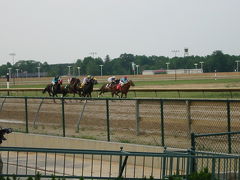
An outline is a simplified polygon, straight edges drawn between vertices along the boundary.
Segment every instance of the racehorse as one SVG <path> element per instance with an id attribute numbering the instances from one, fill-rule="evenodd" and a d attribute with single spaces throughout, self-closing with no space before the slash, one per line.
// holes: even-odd
<path id="1" fill-rule="evenodd" d="M 114 93 L 115 95 L 116 93 L 118 90 L 117 91 L 117 86 L 119 83 L 120 79 L 117 79 L 115 82 L 110 85 L 108 84 L 110 83 L 107 83 L 103 84 L 101 88 L 100 87 L 100 92 L 98 96 L 99 98 L 101 94 L 101 97 L 103 93 L 104 94 L 106 92 L 111 92 L 112 97 L 114 97 Z"/>
<path id="2" fill-rule="evenodd" d="M 74 77 L 72 78 L 71 78 L 70 82 L 67 86 L 69 92 L 67 93 L 73 93 L 74 98 L 76 93 L 77 94 L 80 96 L 81 96 L 82 88 L 80 88 L 81 81 L 80 80 L 80 79 Z"/>
<path id="3" fill-rule="evenodd" d="M 95 78 L 91 78 L 89 82 L 83 86 L 85 87 L 82 88 L 82 96 L 85 97 L 92 97 L 91 94 L 93 90 L 93 86 L 98 83 L 96 79 Z"/>
<path id="4" fill-rule="evenodd" d="M 53 85 L 52 84 L 48 84 L 43 90 L 42 92 L 43 94 L 47 92 L 48 92 L 49 96 L 53 96 L 52 93 L 52 87 Z"/>
<path id="5" fill-rule="evenodd" d="M 127 94 L 129 90 L 130 86 L 135 86 L 135 85 L 132 80 L 129 80 L 129 81 L 118 89 L 117 88 L 117 92 L 115 93 L 118 97 L 120 95 L 118 95 L 121 91 L 121 95 L 120 98 L 124 98 L 123 97 L 124 94 L 126 99 L 127 98 Z"/>
<path id="6" fill-rule="evenodd" d="M 64 86 L 60 86 L 60 85 L 58 86 L 57 84 L 53 85 L 54 84 L 48 84 L 42 92 L 44 92 L 42 93 L 48 92 L 49 96 L 56 97 L 54 96 L 58 97 L 57 94 L 62 94 L 62 97 L 65 97 L 66 96 L 68 92 L 68 88 L 67 88 Z"/>

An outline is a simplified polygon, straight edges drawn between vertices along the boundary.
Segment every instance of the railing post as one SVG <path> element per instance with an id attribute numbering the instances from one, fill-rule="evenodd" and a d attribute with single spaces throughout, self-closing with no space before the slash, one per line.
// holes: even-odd
<path id="1" fill-rule="evenodd" d="M 136 111 L 135 109 L 136 117 L 136 134 L 138 137 L 139 133 L 139 126 L 140 128 L 139 123 L 140 123 L 139 120 L 140 120 L 139 115 L 139 101 L 137 98 L 135 106 Z"/>
<path id="2" fill-rule="evenodd" d="M 163 101 L 161 98 L 160 102 L 160 106 L 161 116 L 161 140 L 162 146 L 165 146 L 164 137 L 164 116 L 163 112 L 164 114 L 163 109 Z"/>
<path id="3" fill-rule="evenodd" d="M 191 101 L 187 100 L 186 101 L 186 107 L 187 115 L 188 129 L 188 137 L 192 138 L 191 137 L 191 126 L 192 122 L 191 117 L 191 111 L 190 107 L 191 105 Z"/>
<path id="4" fill-rule="evenodd" d="M 106 113 L 107 127 L 107 140 L 110 141 L 110 129 L 109 116 L 109 101 L 110 100 L 106 99 Z"/>
<path id="5" fill-rule="evenodd" d="M 212 173 L 211 179 L 214 180 L 215 180 L 215 158 L 212 158 L 212 170 L 211 175 Z"/>
<path id="6" fill-rule="evenodd" d="M 61 99 L 62 105 L 62 123 L 63 133 L 63 137 L 65 137 L 65 115 L 64 104 L 64 100 L 65 102 L 64 98 Z"/>
<path id="7" fill-rule="evenodd" d="M 28 106 L 27 97 L 25 97 L 25 113 L 26 127 L 26 133 L 30 132 L 29 131 L 28 126 Z"/>
<path id="8" fill-rule="evenodd" d="M 196 146 L 195 141 L 195 134 L 193 133 L 191 133 L 191 148 L 190 152 L 191 158 L 190 157 L 191 161 L 191 168 L 190 166 L 191 170 L 190 173 L 191 173 L 195 172 L 197 168 L 196 167 L 195 152 L 196 148 L 195 150 L 195 144 Z"/>
<path id="9" fill-rule="evenodd" d="M 228 131 L 229 132 L 228 137 L 228 152 L 230 155 L 232 151 L 231 144 L 231 133 L 230 135 L 231 129 L 231 122 L 230 107 L 230 103 L 227 99 L 227 117 Z"/>

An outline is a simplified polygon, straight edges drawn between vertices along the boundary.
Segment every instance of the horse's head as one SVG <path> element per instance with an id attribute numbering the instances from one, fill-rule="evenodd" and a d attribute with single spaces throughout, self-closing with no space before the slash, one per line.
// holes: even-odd
<path id="1" fill-rule="evenodd" d="M 91 81 L 94 85 L 97 84 L 98 84 L 98 82 L 96 78 L 92 78 Z"/>
<path id="2" fill-rule="evenodd" d="M 128 82 L 130 86 L 135 86 L 135 85 L 132 80 L 129 80 Z"/>

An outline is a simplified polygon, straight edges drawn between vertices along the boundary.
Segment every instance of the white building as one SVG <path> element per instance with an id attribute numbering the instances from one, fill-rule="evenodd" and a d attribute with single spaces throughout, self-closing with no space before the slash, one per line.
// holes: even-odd
<path id="1" fill-rule="evenodd" d="M 143 75 L 147 75 L 162 74 L 190 74 L 203 73 L 203 70 L 201 69 L 176 69 L 164 70 L 160 69 L 162 70 L 143 70 L 142 73 Z"/>

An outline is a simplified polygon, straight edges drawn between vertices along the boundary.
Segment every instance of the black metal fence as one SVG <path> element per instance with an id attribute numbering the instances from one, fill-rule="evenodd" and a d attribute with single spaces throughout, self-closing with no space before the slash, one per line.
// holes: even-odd
<path id="1" fill-rule="evenodd" d="M 3 167 L 2 172 L 0 176 L 12 176 L 13 174 L 17 177 L 25 177 L 34 176 L 38 174 L 45 178 L 49 178 L 53 176 L 61 178 L 78 178 L 82 177 L 85 179 L 116 179 L 120 177 L 128 179 L 142 179 L 151 177 L 155 179 L 165 179 L 170 176 L 175 175 L 188 175 L 195 171 L 199 171 L 205 168 L 211 173 L 212 179 L 218 178 L 220 180 L 234 179 L 239 180 L 240 176 L 239 172 L 240 168 L 240 160 L 239 156 L 223 155 L 191 155 L 187 154 L 167 153 L 134 152 L 127 152 L 122 150 L 118 151 L 85 150 L 77 149 L 60 149 L 38 148 L 3 147 L 0 147 L 0 151 L 2 155 Z"/>
<path id="2" fill-rule="evenodd" d="M 198 134 L 192 133 L 191 137 L 192 137 L 191 143 L 192 145 L 192 149 L 195 151 L 201 151 L 216 152 L 223 153 L 236 154 L 240 154 L 240 131 L 236 132 L 232 132 L 218 133 Z"/>
<path id="3" fill-rule="evenodd" d="M 92 98 L 93 99 L 81 98 L 55 98 L 55 103 L 53 98 L 41 97 L 7 97 L 0 96 L 0 122 L 2 127 L 10 127 L 17 131 L 29 133 L 37 133 L 72 137 L 116 142 L 142 144 L 183 148 L 191 148 L 191 133 L 201 134 L 210 133 L 231 132 L 238 131 L 240 126 L 240 100 L 216 100 L 194 99 L 142 99 L 144 98 L 126 99 Z M 227 144 L 227 139 L 220 140 L 216 139 L 221 145 Z"/>

